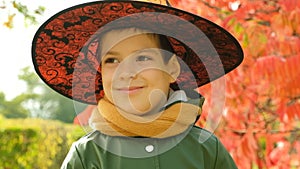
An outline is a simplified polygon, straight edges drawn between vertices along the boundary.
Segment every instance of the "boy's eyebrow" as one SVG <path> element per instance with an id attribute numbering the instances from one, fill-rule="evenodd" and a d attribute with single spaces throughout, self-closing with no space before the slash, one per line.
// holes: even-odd
<path id="1" fill-rule="evenodd" d="M 158 51 L 162 49 L 156 48 L 147 48 L 145 49 L 141 49 L 133 51 L 131 52 L 133 53 L 137 53 L 138 54 L 144 52 L 153 52 L 153 51 L 157 53 L 158 54 L 160 54 L 160 51 Z M 117 56 L 121 54 L 117 51 L 115 51 L 109 50 L 109 51 L 104 54 L 106 55 L 110 55 Z"/>
<path id="2" fill-rule="evenodd" d="M 143 49 L 139 51 L 151 51 L 160 52 L 158 51 L 162 49 L 159 48 L 145 48 L 147 49 Z"/>
<path id="3" fill-rule="evenodd" d="M 147 49 L 143 49 L 135 51 L 132 53 L 137 53 L 138 54 L 144 52 L 154 52 L 158 54 L 160 54 L 160 49 L 156 48 L 145 48 Z"/>
<path id="4" fill-rule="evenodd" d="M 116 51 L 111 51 L 111 50 L 107 52 L 106 51 L 105 55 L 114 55 L 112 56 L 120 55 L 120 53 Z"/>

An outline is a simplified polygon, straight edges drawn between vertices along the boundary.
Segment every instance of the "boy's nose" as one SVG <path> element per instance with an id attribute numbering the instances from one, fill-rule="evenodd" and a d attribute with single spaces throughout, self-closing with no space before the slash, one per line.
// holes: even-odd
<path id="1" fill-rule="evenodd" d="M 130 79 L 135 78 L 138 72 L 137 68 L 137 64 L 136 66 L 131 60 L 126 60 L 122 61 L 118 67 L 117 73 L 118 73 L 120 78 L 123 79 Z"/>
<path id="2" fill-rule="evenodd" d="M 136 73 L 130 72 L 126 71 L 128 72 L 125 71 L 121 73 L 119 77 L 122 79 L 134 79 L 136 77 Z"/>

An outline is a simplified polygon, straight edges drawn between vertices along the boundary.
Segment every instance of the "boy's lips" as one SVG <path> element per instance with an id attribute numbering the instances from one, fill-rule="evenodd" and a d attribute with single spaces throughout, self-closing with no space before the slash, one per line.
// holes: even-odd
<path id="1" fill-rule="evenodd" d="M 116 88 L 116 90 L 121 92 L 130 93 L 138 91 L 144 88 L 144 86 L 132 86 L 130 87 L 124 87 Z"/>

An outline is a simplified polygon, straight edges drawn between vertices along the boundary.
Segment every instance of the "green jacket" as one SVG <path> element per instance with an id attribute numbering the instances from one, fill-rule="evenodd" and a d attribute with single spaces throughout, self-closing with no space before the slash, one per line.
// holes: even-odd
<path id="1" fill-rule="evenodd" d="M 73 144 L 61 168 L 62 169 L 236 169 L 236 166 L 230 155 L 218 139 L 214 135 L 207 131 L 198 127 L 194 126 L 185 133 L 177 136 L 164 139 L 142 138 L 113 137 L 104 135 L 97 131 L 92 132 L 83 137 Z"/>

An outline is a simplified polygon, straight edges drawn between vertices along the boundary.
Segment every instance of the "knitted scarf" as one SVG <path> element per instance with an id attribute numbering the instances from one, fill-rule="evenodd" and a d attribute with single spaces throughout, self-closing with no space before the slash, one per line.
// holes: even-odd
<path id="1" fill-rule="evenodd" d="M 183 132 L 189 128 L 190 126 L 194 124 L 197 118 L 201 113 L 201 108 L 204 100 L 198 99 L 185 102 L 182 101 L 173 103 L 163 110 L 155 114 L 148 114 L 140 116 L 132 114 L 118 108 L 106 99 L 101 99 L 98 103 L 97 109 L 94 110 L 90 119 L 90 124 L 92 128 L 99 131 L 104 134 L 112 136 L 137 136 L 141 137 L 164 138 L 174 136 Z"/>

